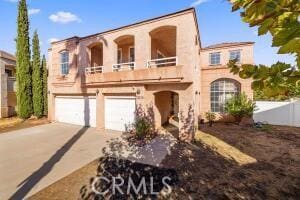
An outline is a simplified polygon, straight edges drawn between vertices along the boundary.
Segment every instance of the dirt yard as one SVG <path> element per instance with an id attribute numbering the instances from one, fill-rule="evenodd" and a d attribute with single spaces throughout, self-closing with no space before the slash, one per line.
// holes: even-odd
<path id="1" fill-rule="evenodd" d="M 49 123 L 50 122 L 46 119 L 48 118 L 32 119 L 30 119 L 24 120 L 17 117 L 13 117 L 9 118 L 6 118 L 0 119 L 0 134 L 12 131 L 35 126 Z"/>
<path id="2" fill-rule="evenodd" d="M 178 199 L 182 200 L 189 199 L 259 199 L 299 199 L 300 195 L 300 128 L 269 126 L 262 129 L 258 129 L 251 127 L 244 127 L 231 124 L 220 124 L 209 127 L 205 124 L 196 135 L 196 143 L 190 144 L 180 142 L 172 148 L 172 153 L 163 160 L 162 167 L 158 168 L 114 159 L 101 159 L 90 164 L 57 182 L 33 196 L 29 199 L 97 199 L 91 189 L 89 181 L 97 174 L 99 175 L 103 174 L 103 169 L 113 175 L 119 174 L 127 180 L 131 175 L 138 182 L 141 175 L 148 177 L 154 174 L 157 181 L 165 175 L 172 177 L 172 191 L 170 195 L 164 195 L 150 196 L 140 195 L 141 199 L 151 198 L 152 199 Z M 123 196 L 117 195 L 112 195 L 110 199 L 133 199 L 128 195 Z M 155 188 L 162 189 L 159 181 L 155 183 Z M 110 185 L 103 185 L 109 189 Z M 147 188 L 149 187 L 148 181 Z"/>

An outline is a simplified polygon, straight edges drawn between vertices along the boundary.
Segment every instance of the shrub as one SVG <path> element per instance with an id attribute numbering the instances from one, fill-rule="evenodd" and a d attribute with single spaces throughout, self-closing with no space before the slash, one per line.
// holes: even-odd
<path id="1" fill-rule="evenodd" d="M 211 128 L 214 121 L 216 118 L 216 114 L 212 112 L 206 112 L 205 114 L 205 118 L 209 121 L 209 125 Z"/>
<path id="2" fill-rule="evenodd" d="M 227 101 L 225 105 L 225 112 L 233 116 L 235 120 L 235 122 L 239 125 L 243 118 L 244 117 L 252 117 L 253 113 L 255 109 L 255 103 L 250 99 L 248 99 L 247 95 L 244 93 L 242 93 L 234 96 Z"/>
<path id="3" fill-rule="evenodd" d="M 147 135 L 151 133 L 151 125 L 147 120 L 146 118 L 142 117 L 138 118 L 137 118 L 134 124 L 134 127 L 137 138 L 141 140 L 145 138 Z"/>

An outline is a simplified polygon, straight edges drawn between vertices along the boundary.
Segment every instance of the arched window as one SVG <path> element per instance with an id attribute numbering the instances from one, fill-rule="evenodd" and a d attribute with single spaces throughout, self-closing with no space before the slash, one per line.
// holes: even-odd
<path id="1" fill-rule="evenodd" d="M 226 101 L 234 95 L 240 93 L 240 83 L 232 79 L 219 79 L 211 83 L 211 89 L 210 91 L 211 95 L 210 100 L 211 98 L 211 111 L 214 112 L 224 112 L 225 105 Z"/>

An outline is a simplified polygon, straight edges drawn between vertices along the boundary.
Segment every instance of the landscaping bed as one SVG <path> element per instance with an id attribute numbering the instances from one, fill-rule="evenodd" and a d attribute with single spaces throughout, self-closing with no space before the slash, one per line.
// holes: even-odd
<path id="1" fill-rule="evenodd" d="M 196 133 L 196 142 L 193 144 L 188 144 L 183 142 L 179 142 L 172 147 L 172 153 L 165 158 L 159 168 L 141 164 L 134 163 L 124 160 L 119 160 L 111 158 L 103 158 L 88 165 L 57 182 L 31 197 L 30 199 L 95 199 L 94 193 L 91 190 L 91 180 L 96 174 L 103 175 L 103 169 L 113 175 L 119 174 L 123 177 L 128 177 L 131 173 L 136 179 L 136 174 L 142 175 L 148 177 L 150 173 L 160 178 L 166 175 L 172 177 L 172 193 L 167 196 L 158 195 L 149 197 L 159 199 L 297 199 L 300 195 L 300 128 L 273 126 L 268 126 L 261 129 L 250 127 L 231 124 L 215 123 L 212 128 L 205 124 L 201 128 L 201 132 Z M 122 196 L 118 195 L 112 195 L 110 199 L 133 199 L 126 195 Z M 235 159 L 235 157 L 245 156 L 248 159 Z M 161 185 L 157 182 L 157 187 L 161 190 Z M 146 196 L 141 195 L 141 199 L 145 199 Z M 200 135 L 205 133 L 205 138 Z"/>
<path id="2" fill-rule="evenodd" d="M 48 119 L 46 118 L 34 119 L 30 119 L 24 120 L 17 117 L 13 117 L 9 118 L 6 118 L 0 119 L 0 133 L 3 133 L 12 131 L 35 126 L 49 123 Z"/>

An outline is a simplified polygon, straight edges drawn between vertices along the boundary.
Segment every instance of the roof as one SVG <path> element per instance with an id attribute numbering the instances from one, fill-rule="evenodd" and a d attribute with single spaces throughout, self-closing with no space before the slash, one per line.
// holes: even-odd
<path id="1" fill-rule="evenodd" d="M 17 58 L 13 55 L 9 53 L 2 50 L 0 50 L 0 58 L 3 58 L 15 61 L 16 59 Z"/>
<path id="2" fill-rule="evenodd" d="M 228 42 L 216 44 L 208 46 L 204 48 L 202 48 L 202 50 L 206 50 L 211 49 L 221 48 L 234 46 L 247 45 L 251 45 L 255 43 L 253 42 L 248 41 L 246 42 Z"/>
<path id="3" fill-rule="evenodd" d="M 124 26 L 122 26 L 118 28 L 108 30 L 94 34 L 85 36 L 83 37 L 74 36 L 61 40 L 53 42 L 52 43 L 52 44 L 67 40 L 76 39 L 83 39 L 91 37 L 96 36 L 107 33 L 130 27 L 140 25 L 144 23 L 145 23 L 157 20 L 159 19 L 168 17 L 184 13 L 189 12 L 193 12 L 194 14 L 195 19 L 196 27 L 198 31 L 198 35 L 199 35 L 199 31 L 196 14 L 195 9 L 196 8 L 189 8 L 187 9 L 182 10 L 172 13 L 171 13 L 157 17 L 145 20 L 131 24 Z M 200 37 L 199 40 L 200 42 Z"/>

